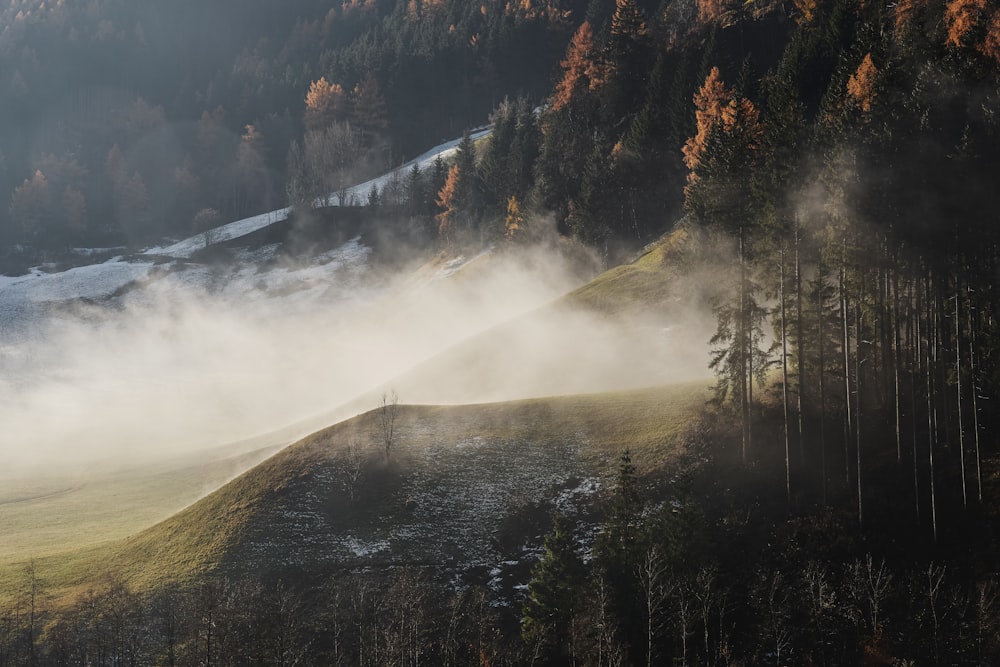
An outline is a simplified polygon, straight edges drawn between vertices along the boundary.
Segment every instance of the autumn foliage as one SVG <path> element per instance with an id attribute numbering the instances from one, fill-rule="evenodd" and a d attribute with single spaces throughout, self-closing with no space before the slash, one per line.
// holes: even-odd
<path id="1" fill-rule="evenodd" d="M 697 132 L 695 136 L 687 140 L 682 149 L 685 164 L 694 174 L 701 162 L 710 132 L 721 119 L 723 107 L 727 106 L 733 95 L 731 90 L 727 88 L 721 79 L 719 69 L 713 66 L 704 83 L 694 96 L 696 123 Z"/>
<path id="2" fill-rule="evenodd" d="M 763 133 L 759 111 L 750 100 L 737 94 L 722 81 L 717 67 L 713 67 L 703 84 L 694 96 L 697 132 L 694 137 L 689 138 L 682 148 L 684 163 L 689 168 L 688 183 L 693 184 L 699 180 L 699 170 L 707 159 L 708 146 L 713 133 L 721 133 L 731 145 L 746 153 L 755 153 L 759 148 Z"/>
<path id="3" fill-rule="evenodd" d="M 997 66 L 1000 66 L 1000 8 L 993 12 L 986 29 L 986 34 L 979 49 L 982 54 L 993 61 Z"/>
<path id="4" fill-rule="evenodd" d="M 585 21 L 574 34 L 565 59 L 560 63 L 564 73 L 562 78 L 557 85 L 552 100 L 552 109 L 558 110 L 568 105 L 580 91 L 597 89 L 602 81 L 601 67 L 597 57 L 597 50 L 592 29 L 589 23 Z"/>
<path id="5" fill-rule="evenodd" d="M 906 31 L 912 24 L 917 14 L 926 8 L 928 0 L 900 0 L 896 4 L 894 10 L 894 28 L 897 38 L 902 37 Z"/>
<path id="6" fill-rule="evenodd" d="M 458 193 L 461 176 L 459 165 L 452 165 L 448 172 L 445 184 L 439 193 L 436 202 L 441 211 L 437 215 L 439 236 L 446 241 L 451 240 L 453 236 L 457 206 Z"/>
<path id="7" fill-rule="evenodd" d="M 946 44 L 955 47 L 963 46 L 966 39 L 978 24 L 981 15 L 985 12 L 989 0 L 952 0 L 945 5 L 944 24 L 947 31 Z"/>
<path id="8" fill-rule="evenodd" d="M 737 3 L 732 0 L 697 0 L 698 16 L 700 22 L 704 24 L 723 22 L 728 16 Z"/>
<path id="9" fill-rule="evenodd" d="M 342 113 L 345 100 L 344 90 L 340 84 L 328 82 L 324 76 L 311 84 L 305 99 L 306 106 L 305 121 L 307 129 L 322 129 L 335 120 L 338 114 Z"/>
<path id="10" fill-rule="evenodd" d="M 855 73 L 849 77 L 847 84 L 847 92 L 848 98 L 855 107 L 866 113 L 870 112 L 875 98 L 875 90 L 878 71 L 874 64 L 870 52 L 863 59 Z"/>
<path id="11" fill-rule="evenodd" d="M 795 21 L 800 25 L 812 23 L 814 19 L 818 5 L 818 0 L 792 0 L 798 14 Z"/>
<path id="12" fill-rule="evenodd" d="M 511 195 L 508 200 L 505 221 L 505 238 L 510 241 L 520 239 L 524 233 L 524 216 L 519 202 L 516 196 Z"/>

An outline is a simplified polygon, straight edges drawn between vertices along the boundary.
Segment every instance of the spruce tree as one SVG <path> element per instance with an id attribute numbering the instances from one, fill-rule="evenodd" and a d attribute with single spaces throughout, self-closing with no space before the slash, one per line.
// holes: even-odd
<path id="1" fill-rule="evenodd" d="M 545 539 L 543 556 L 532 569 L 532 578 L 528 585 L 527 595 L 522 608 L 522 637 L 529 646 L 533 647 L 537 655 L 549 664 L 565 663 L 570 651 L 570 632 L 572 619 L 579 609 L 582 587 L 585 577 L 585 566 L 577 551 L 577 544 L 573 535 L 571 521 L 559 512 L 553 515 L 553 531 Z"/>

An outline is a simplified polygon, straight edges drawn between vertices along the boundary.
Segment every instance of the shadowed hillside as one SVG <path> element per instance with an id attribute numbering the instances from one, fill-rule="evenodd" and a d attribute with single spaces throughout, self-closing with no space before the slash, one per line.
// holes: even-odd
<path id="1" fill-rule="evenodd" d="M 644 468 L 660 467 L 684 451 L 680 436 L 686 418 L 705 401 L 704 384 L 619 393 L 459 407 L 400 406 L 395 441 L 388 463 L 379 444 L 378 410 L 366 413 L 302 440 L 168 520 L 125 541 L 108 561 L 111 570 L 117 570 L 135 582 L 154 584 L 214 571 L 229 575 L 300 570 L 310 571 L 375 566 L 432 564 L 461 571 L 494 565 L 537 545 L 544 519 L 555 506 L 583 512 L 592 504 L 620 452 L 631 446 Z M 362 469 L 355 484 L 349 477 L 353 465 Z M 351 461 L 351 445 L 360 447 L 360 460 Z"/>

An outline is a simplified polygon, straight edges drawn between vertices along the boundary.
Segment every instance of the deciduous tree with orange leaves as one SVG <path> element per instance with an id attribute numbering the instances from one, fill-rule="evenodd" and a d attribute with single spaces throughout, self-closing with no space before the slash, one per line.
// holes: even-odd
<path id="1" fill-rule="evenodd" d="M 709 134 L 722 117 L 722 111 L 733 97 L 732 91 L 722 81 L 718 67 L 713 67 L 706 78 L 705 82 L 699 89 L 694 96 L 696 123 L 697 130 L 695 136 L 688 139 L 682 149 L 685 164 L 691 171 L 688 178 L 689 182 L 697 181 L 697 170 L 701 163 L 705 150 Z"/>
<path id="2" fill-rule="evenodd" d="M 439 237 L 447 243 L 451 243 L 454 239 L 456 218 L 458 213 L 458 203 L 461 177 L 461 168 L 457 165 L 452 165 L 448 172 L 444 187 L 439 192 L 436 202 L 441 211 L 435 216 L 439 224 L 438 229 Z"/>
<path id="3" fill-rule="evenodd" d="M 312 82 L 305 99 L 306 107 L 304 122 L 308 130 L 323 130 L 344 113 L 345 99 L 344 90 L 340 84 L 328 82 L 324 76 L 317 80 Z"/>
<path id="4" fill-rule="evenodd" d="M 690 170 L 685 194 L 689 205 L 694 197 L 710 208 L 716 207 L 712 200 L 719 198 L 712 193 L 720 183 L 724 186 L 735 178 L 745 181 L 752 163 L 758 153 L 763 136 L 763 129 L 759 111 L 752 101 L 725 85 L 717 67 L 713 67 L 704 83 L 694 95 L 696 122 L 696 134 L 687 140 L 682 149 L 685 164 Z M 708 184 L 700 189 L 698 196 L 693 197 L 695 186 L 699 185 L 704 176 L 720 182 Z M 741 207 L 746 197 L 741 195 L 737 199 Z"/>
<path id="5" fill-rule="evenodd" d="M 800 25 L 810 24 L 814 20 L 818 4 L 817 0 L 793 0 L 793 3 L 797 10 L 796 22 Z"/>
<path id="6" fill-rule="evenodd" d="M 917 15 L 927 7 L 928 0 L 900 0 L 895 4 L 893 17 L 894 21 L 894 31 L 897 38 L 901 38 L 913 23 Z"/>
<path id="7" fill-rule="evenodd" d="M 943 20 L 947 31 L 946 40 L 946 45 L 956 47 L 963 46 L 967 38 L 977 26 L 986 11 L 990 0 L 950 0 L 946 5 Z"/>
<path id="8" fill-rule="evenodd" d="M 698 16 L 700 22 L 704 24 L 723 22 L 737 3 L 732 0 L 697 0 Z"/>
<path id="9" fill-rule="evenodd" d="M 997 66 L 1000 66 L 1000 8 L 994 10 L 988 22 L 984 38 L 978 50 L 985 56 L 993 61 Z"/>
<path id="10" fill-rule="evenodd" d="M 848 99 L 853 106 L 865 113 L 870 112 L 876 95 L 876 86 L 878 71 L 872 60 L 871 53 L 867 53 L 862 60 L 854 74 L 849 77 L 847 84 L 847 93 Z"/>
<path id="11" fill-rule="evenodd" d="M 557 85 L 552 100 L 552 110 L 558 110 L 570 104 L 580 92 L 599 88 L 603 80 L 602 68 L 600 63 L 592 29 L 588 21 L 584 21 L 574 35 L 568 48 L 566 57 L 560 64 L 564 72 L 563 76 Z"/>
<path id="12" fill-rule="evenodd" d="M 516 196 L 512 195 L 508 200 L 505 221 L 505 238 L 509 241 L 515 241 L 519 240 L 524 236 L 525 230 L 525 221 L 521 206 Z"/>

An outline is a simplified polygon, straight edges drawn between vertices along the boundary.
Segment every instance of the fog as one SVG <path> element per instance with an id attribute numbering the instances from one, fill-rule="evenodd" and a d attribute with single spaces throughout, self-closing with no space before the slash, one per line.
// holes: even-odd
<path id="1" fill-rule="evenodd" d="M 284 441 L 375 406 L 381 391 L 396 389 L 402 403 L 465 403 L 627 388 L 705 377 L 707 324 L 675 312 L 611 318 L 568 307 L 545 307 L 598 273 L 598 260 L 576 245 L 562 240 L 514 252 L 493 251 L 449 262 L 442 258 L 393 270 L 375 269 L 366 249 L 348 243 L 346 255 L 262 271 L 253 262 L 238 268 L 194 268 L 167 274 L 106 303 L 63 307 L 59 315 L 33 327 L 31 337 L 4 341 L 0 354 L 0 423 L 4 424 L 0 449 L 8 473 L 159 460 L 204 451 L 293 427 L 283 433 L 240 445 L 237 449 Z"/>

